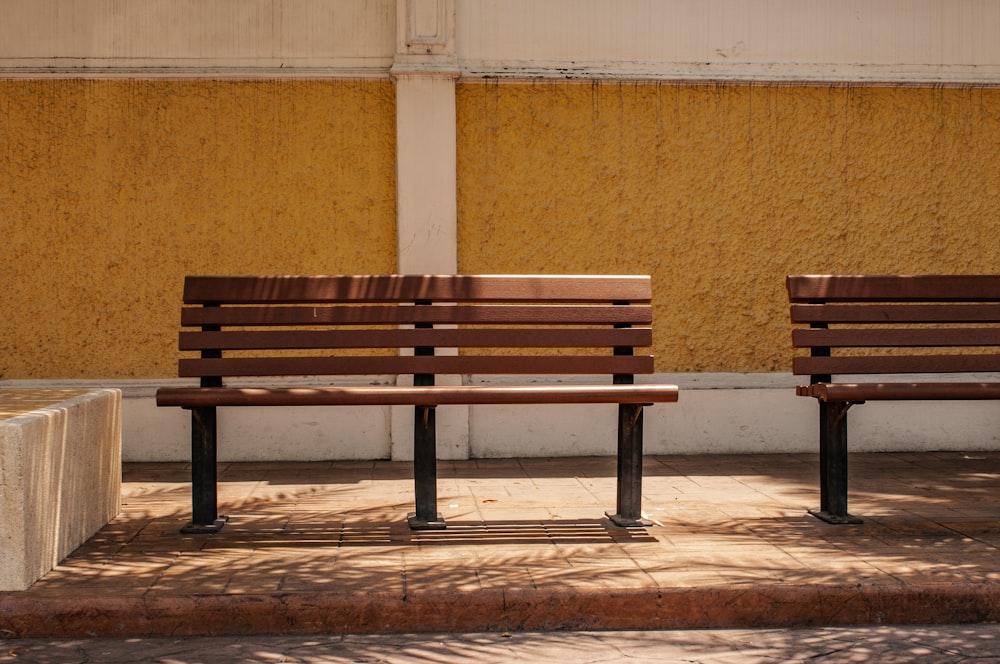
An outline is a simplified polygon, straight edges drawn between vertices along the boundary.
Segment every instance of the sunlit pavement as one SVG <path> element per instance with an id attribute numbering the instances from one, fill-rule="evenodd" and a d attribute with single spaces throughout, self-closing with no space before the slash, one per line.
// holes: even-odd
<path id="1" fill-rule="evenodd" d="M 8 638 L 0 655 L 26 661 L 33 638 L 85 638 L 86 650 L 99 645 L 92 637 L 134 638 L 216 636 L 242 637 L 217 647 L 253 647 L 258 634 L 295 635 L 295 649 L 369 643 L 360 637 L 306 638 L 315 634 L 480 634 L 473 637 L 380 637 L 395 657 L 411 657 L 399 644 L 422 643 L 433 662 L 435 643 L 457 641 L 465 647 L 564 647 L 569 643 L 598 643 L 612 635 L 593 631 L 872 626 L 876 644 L 893 624 L 958 624 L 939 637 L 946 641 L 965 631 L 993 639 L 992 627 L 974 626 L 1000 618 L 1000 454 L 947 452 L 852 455 L 850 510 L 867 521 L 859 526 L 830 526 L 805 513 L 819 502 L 816 455 L 652 456 L 645 459 L 643 505 L 654 525 L 633 529 L 617 529 L 602 515 L 615 507 L 615 458 L 503 459 L 439 463 L 439 507 L 449 526 L 445 531 L 410 532 L 404 520 L 413 503 L 411 466 L 400 461 L 231 464 L 220 468 L 220 502 L 230 521 L 217 535 L 181 535 L 178 531 L 190 516 L 188 470 L 184 464 L 129 464 L 125 466 L 122 514 L 27 591 L 0 593 L 0 638 Z M 811 649 L 841 632 L 753 631 L 765 639 L 813 639 Z M 148 643 L 149 648 L 184 647 L 201 639 Z M 641 644 L 665 638 L 659 630 L 623 643 Z M 589 632 L 568 642 L 548 632 Z"/>

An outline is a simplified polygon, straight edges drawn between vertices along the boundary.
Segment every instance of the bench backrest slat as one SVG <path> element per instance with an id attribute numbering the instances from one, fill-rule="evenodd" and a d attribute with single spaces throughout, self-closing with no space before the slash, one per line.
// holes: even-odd
<path id="1" fill-rule="evenodd" d="M 186 353 L 199 353 L 179 360 L 179 375 L 219 383 L 222 377 L 319 375 L 410 374 L 423 377 L 434 374 L 608 374 L 612 381 L 629 381 L 632 374 L 653 372 L 653 356 L 636 354 L 633 349 L 652 346 L 651 282 L 649 276 L 409 275 L 349 276 L 188 277 L 185 281 L 179 348 Z"/>
<path id="2" fill-rule="evenodd" d="M 652 356 L 550 356 L 411 356 L 388 356 L 223 358 L 181 359 L 179 363 L 179 377 L 217 376 L 302 376 L 408 374 L 643 374 L 653 372 Z"/>
<path id="3" fill-rule="evenodd" d="M 828 357 L 818 356 L 793 358 L 793 373 L 800 375 L 875 374 L 942 373 L 967 373 L 1000 371 L 1000 355 L 929 355 L 925 356 L 850 356 Z"/>
<path id="4" fill-rule="evenodd" d="M 277 349 L 382 348 L 446 347 L 467 348 L 478 347 L 515 348 L 572 348 L 630 346 L 649 346 L 652 342 L 651 328 L 567 329 L 554 328 L 512 329 L 409 329 L 333 330 L 182 332 L 180 336 L 180 350 L 218 349 L 223 350 Z"/>
<path id="5" fill-rule="evenodd" d="M 345 306 L 289 306 L 189 307 L 182 310 L 181 326 L 223 325 L 228 326 L 337 325 L 368 325 L 375 324 L 398 325 L 426 323 L 431 324 L 470 324 L 497 325 L 526 323 L 544 325 L 589 324 L 621 324 L 648 325 L 652 323 L 652 309 L 649 305 L 635 304 L 623 306 L 597 304 L 580 306 L 570 305 L 514 305 L 492 304 L 488 306 L 444 306 L 424 307 L 391 305 Z"/>
<path id="6" fill-rule="evenodd" d="M 943 323 L 986 323 L 1000 320 L 1000 304 L 886 304 L 879 303 L 862 305 L 848 304 L 791 304 L 792 323 Z"/>
<path id="7" fill-rule="evenodd" d="M 792 302 L 995 302 L 1000 302 L 1000 275 L 887 275 L 883 276 L 841 275 L 795 275 L 787 277 L 787 285 L 790 298 Z"/>
<path id="8" fill-rule="evenodd" d="M 334 276 L 214 277 L 189 277 L 185 280 L 184 301 L 190 304 L 208 304 L 222 300 L 231 304 L 409 302 L 421 300 L 442 301 L 488 301 L 649 302 L 652 296 L 650 279 L 643 276 L 593 276 L 585 275 L 563 276 L 477 275 L 341 275 Z"/>
<path id="9" fill-rule="evenodd" d="M 793 347 L 810 349 L 810 357 L 793 357 L 793 373 L 813 376 L 814 382 L 828 380 L 829 375 L 844 374 L 959 373 L 1000 371 L 1000 303 L 1000 275 L 933 275 L 911 276 L 795 275 L 787 279 L 792 322 L 809 324 L 810 328 L 793 330 Z"/>
<path id="10" fill-rule="evenodd" d="M 882 347 L 925 347 L 1000 346 L 1000 328 L 944 328 L 922 329 L 798 329 L 793 331 L 793 347 L 865 347 L 869 348 Z"/>

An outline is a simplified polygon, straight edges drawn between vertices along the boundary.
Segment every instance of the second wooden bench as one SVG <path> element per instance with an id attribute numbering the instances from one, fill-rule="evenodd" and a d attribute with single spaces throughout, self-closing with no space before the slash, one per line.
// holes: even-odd
<path id="1" fill-rule="evenodd" d="M 921 275 L 917 276 L 821 275 L 796 275 L 787 277 L 792 322 L 809 325 L 793 331 L 793 347 L 809 349 L 809 355 L 793 358 L 793 373 L 810 376 L 809 384 L 797 387 L 797 394 L 817 399 L 820 409 L 820 509 L 811 513 L 835 525 L 862 522 L 847 512 L 847 412 L 852 406 L 871 401 L 900 400 L 969 400 L 1000 399 L 1000 384 L 968 375 L 1000 371 L 1000 275 Z M 873 376 L 863 380 L 853 376 Z"/>
<path id="2" fill-rule="evenodd" d="M 453 404 L 618 404 L 617 510 L 608 516 L 619 526 L 645 525 L 641 512 L 643 405 L 677 401 L 679 389 L 673 385 L 635 385 L 633 375 L 653 373 L 653 357 L 633 350 L 652 345 L 652 290 L 649 276 L 411 275 L 359 275 L 351 276 L 193 276 L 185 279 L 179 349 L 192 354 L 179 361 L 179 376 L 199 379 L 199 386 L 159 389 L 156 404 L 191 409 L 193 517 L 184 532 L 215 532 L 225 523 L 218 515 L 216 470 L 217 408 L 322 405 L 415 406 L 414 445 L 415 513 L 408 518 L 412 529 L 444 528 L 445 524 L 437 512 L 435 407 Z M 598 376 L 592 384 L 533 383 L 520 385 L 435 385 L 435 375 L 467 375 L 494 374 Z M 309 388 L 275 386 L 267 377 L 292 376 L 412 375 L 412 385 L 338 386 L 319 379 Z M 226 387 L 223 380 L 230 377 L 259 377 L 252 387 Z"/>

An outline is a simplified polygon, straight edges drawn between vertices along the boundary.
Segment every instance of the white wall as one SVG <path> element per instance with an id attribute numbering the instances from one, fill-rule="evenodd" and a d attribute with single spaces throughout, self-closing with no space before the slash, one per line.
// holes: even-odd
<path id="1" fill-rule="evenodd" d="M 645 449 L 646 454 L 686 454 L 818 452 L 818 407 L 814 399 L 794 395 L 795 378 L 786 374 L 758 375 L 702 374 L 698 375 L 660 375 L 642 378 L 681 385 L 680 400 L 674 404 L 660 404 L 644 409 Z M 391 419 L 388 409 L 378 408 L 312 408 L 222 409 L 220 457 L 226 460 L 412 458 L 412 417 Z M 468 408 L 468 449 L 444 449 L 453 437 L 442 431 L 438 454 L 445 458 L 615 455 L 616 449 L 616 406 L 481 406 Z M 875 402 L 853 407 L 849 412 L 850 443 L 852 451 L 988 450 L 1000 446 L 1000 405 L 992 401 L 976 402 Z M 147 387 L 135 394 L 125 386 L 123 455 L 126 460 L 186 460 L 189 456 L 189 427 L 186 411 L 154 407 Z M 443 406 L 437 416 L 442 427 L 449 421 Z M 156 423 L 146 420 L 155 415 Z"/>
<path id="2" fill-rule="evenodd" d="M 0 0 L 0 75 L 88 75 L 387 76 L 398 48 L 397 33 L 401 30 L 421 31 L 443 15 L 450 19 L 456 59 L 464 76 L 627 76 L 652 78 L 975 83 L 1000 81 L 1000 3 L 995 0 L 107 0 Z M 400 28 L 399 15 L 416 17 Z"/>
<path id="3" fill-rule="evenodd" d="M 995 81 L 1000 68 L 1000 3 L 990 0 L 547 0 L 459 0 L 457 16 L 457 39 L 459 56 L 465 71 L 500 74 L 602 75 L 692 79 L 701 78 L 784 80 Z"/>
<path id="4" fill-rule="evenodd" d="M 374 71 L 388 72 L 395 52 L 396 1 L 385 0 L 0 0 L 0 67 L 11 73 L 39 74 L 47 67 L 66 73 L 77 69 L 122 71 L 173 74 L 187 72 L 194 75 L 256 69 L 272 74 L 318 73 L 348 75 Z"/>
<path id="5" fill-rule="evenodd" d="M 680 374 L 641 377 L 642 381 L 670 382 L 682 388 L 678 403 L 657 405 L 644 409 L 646 454 L 665 454 L 814 452 L 818 451 L 818 409 L 814 399 L 794 396 L 795 377 L 785 374 Z M 220 408 L 220 460 L 236 461 L 412 458 L 412 418 L 393 417 L 391 409 L 378 407 Z M 616 452 L 615 406 L 480 406 L 469 408 L 467 446 L 448 447 L 448 431 L 438 443 L 441 458 L 536 456 L 612 455 Z M 989 450 L 1000 446 L 1000 405 L 993 401 L 960 402 L 873 402 L 850 409 L 850 446 L 853 451 Z M 122 456 L 125 461 L 188 461 L 190 454 L 189 413 L 179 408 L 157 408 L 154 401 L 155 387 L 179 381 L 121 381 L 111 386 L 105 381 L 60 381 L 59 387 L 117 387 L 122 389 Z M 0 388 L 54 387 L 51 381 L 3 381 Z M 441 407 L 438 417 L 442 427 L 455 426 Z"/>

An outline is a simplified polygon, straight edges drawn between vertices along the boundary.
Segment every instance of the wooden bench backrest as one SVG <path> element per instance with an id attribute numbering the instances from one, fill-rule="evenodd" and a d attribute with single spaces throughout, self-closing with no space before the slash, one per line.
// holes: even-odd
<path id="1" fill-rule="evenodd" d="M 376 275 L 362 276 L 186 277 L 179 349 L 199 354 L 179 360 L 179 376 L 203 378 L 203 385 L 220 384 L 219 377 L 390 374 L 652 374 L 653 356 L 632 354 L 634 348 L 652 345 L 651 283 L 649 276 L 438 276 Z M 434 355 L 434 348 L 459 348 L 459 354 Z M 492 354 L 477 349 L 533 349 Z M 542 354 L 541 349 L 591 349 Z"/>
<path id="2" fill-rule="evenodd" d="M 991 372 L 1000 371 L 1000 280 L 1000 275 L 849 276 L 794 275 L 787 278 L 792 322 L 811 326 L 793 330 L 793 347 L 810 349 L 810 356 L 793 358 L 793 374 L 813 376 L 813 382 L 830 382 L 830 376 L 836 374 L 885 374 Z"/>

